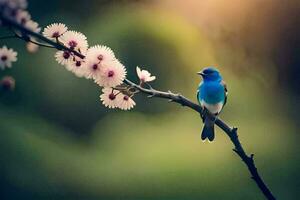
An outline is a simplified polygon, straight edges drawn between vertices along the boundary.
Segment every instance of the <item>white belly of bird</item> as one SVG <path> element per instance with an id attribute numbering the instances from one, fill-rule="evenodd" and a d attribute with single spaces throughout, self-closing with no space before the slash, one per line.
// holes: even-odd
<path id="1" fill-rule="evenodd" d="M 202 107 L 204 107 L 213 114 L 217 114 L 220 113 L 223 107 L 223 103 L 222 102 L 215 104 L 209 104 L 204 101 L 202 101 L 200 102 Z"/>

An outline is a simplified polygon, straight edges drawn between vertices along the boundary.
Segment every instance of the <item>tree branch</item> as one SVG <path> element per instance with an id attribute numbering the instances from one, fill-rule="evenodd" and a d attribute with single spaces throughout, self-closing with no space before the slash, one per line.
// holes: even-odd
<path id="1" fill-rule="evenodd" d="M 19 30 L 22 34 L 33 37 L 46 43 L 54 47 L 58 50 L 65 51 L 63 50 L 68 51 L 74 53 L 74 55 L 78 56 L 78 57 L 83 59 L 85 56 L 80 53 L 65 46 L 59 43 L 53 41 L 49 39 L 38 33 L 32 31 L 25 27 L 13 20 L 6 16 L 1 13 L 0 16 L 1 19 L 4 25 L 5 25 L 16 30 Z M 23 37 L 19 38 L 22 39 L 26 41 L 27 40 Z"/>
<path id="2" fill-rule="evenodd" d="M 268 200 L 275 200 L 274 196 L 269 189 L 262 179 L 255 165 L 254 158 L 254 154 L 247 155 L 238 138 L 237 128 L 232 128 L 219 118 L 216 118 L 214 116 L 210 116 L 215 118 L 215 124 L 223 130 L 230 139 L 234 146 L 233 150 L 242 160 L 247 167 L 253 179 L 261 191 Z M 196 104 L 180 94 L 175 94 L 170 91 L 166 92 L 161 91 L 151 88 L 153 87 L 147 88 L 143 87 L 140 85 L 136 84 L 129 80 L 125 78 L 124 83 L 136 89 L 142 93 L 146 94 L 150 97 L 154 97 L 166 99 L 184 106 L 191 108 L 202 116 L 203 115 L 203 111 L 202 107 Z M 4 24 L 12 28 L 21 32 L 22 34 L 33 37 L 42 41 L 45 43 L 50 45 L 58 50 L 67 51 L 71 52 L 75 55 L 83 59 L 86 57 L 80 53 L 73 50 L 59 43 L 52 41 L 38 33 L 32 31 L 12 20 L 0 14 L 0 18 Z M 26 41 L 26 37 L 18 37 L 22 39 Z"/>

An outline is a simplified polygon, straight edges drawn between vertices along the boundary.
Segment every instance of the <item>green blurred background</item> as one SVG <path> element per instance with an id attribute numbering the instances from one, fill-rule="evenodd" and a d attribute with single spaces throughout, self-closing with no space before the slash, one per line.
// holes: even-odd
<path id="1" fill-rule="evenodd" d="M 137 107 L 129 112 L 109 110 L 102 106 L 99 100 L 100 88 L 91 81 L 77 78 L 56 63 L 51 49 L 41 49 L 35 54 L 26 53 L 23 41 L 1 41 L 0 45 L 6 44 L 19 52 L 18 61 L 11 70 L 2 71 L 0 75 L 13 75 L 16 80 L 15 92 L 2 94 L 0 100 L 0 182 L 2 199 L 131 199 L 135 200 L 170 199 L 216 199 L 264 199 L 241 160 L 232 151 L 232 144 L 219 128 L 214 144 L 202 143 L 199 135 L 203 124 L 196 112 L 161 99 L 148 99 L 142 95 L 136 97 Z M 111 47 L 119 59 L 126 65 L 130 79 L 136 80 L 135 69 L 137 65 L 149 69 L 158 79 L 152 84 L 157 89 L 178 91 L 196 102 L 195 92 L 200 79 L 195 73 L 206 66 L 217 66 L 223 74 L 229 89 L 229 100 L 221 118 L 239 128 L 239 137 L 247 152 L 254 153 L 257 166 L 264 179 L 278 199 L 300 199 L 299 117 L 300 81 L 300 3 L 296 0 L 283 1 L 275 0 L 215 0 L 191 1 L 169 0 L 160 1 L 114 0 L 55 0 L 51 1 L 29 0 L 29 10 L 34 18 L 43 27 L 54 22 L 66 23 L 69 28 L 83 32 L 88 38 L 90 45 L 103 44 Z"/>

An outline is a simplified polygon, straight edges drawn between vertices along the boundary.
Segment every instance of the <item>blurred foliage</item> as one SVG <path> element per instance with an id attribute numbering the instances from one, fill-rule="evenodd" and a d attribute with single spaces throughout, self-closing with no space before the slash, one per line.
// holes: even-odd
<path id="1" fill-rule="evenodd" d="M 19 41 L 6 41 L 9 46 L 19 49 L 19 59 L 13 69 L 0 73 L 13 75 L 16 80 L 16 89 L 14 93 L 3 94 L 0 98 L 0 182 L 5 199 L 129 199 L 264 199 L 250 178 L 245 166 L 231 150 L 232 146 L 226 136 L 218 129 L 215 144 L 202 143 L 199 136 L 202 126 L 200 118 L 195 112 L 161 99 L 148 99 L 142 95 L 137 98 L 137 107 L 129 112 L 108 110 L 99 103 L 100 88 L 90 81 L 77 78 L 55 62 L 52 49 L 42 49 L 36 54 L 32 55 L 24 51 L 24 44 Z M 250 66 L 251 62 L 245 57 L 226 51 L 226 45 L 213 43 L 204 31 L 200 30 L 181 17 L 165 10 L 155 9 L 141 1 L 108 1 L 104 4 L 100 1 L 73 1 L 65 0 L 45 5 L 44 1 L 32 1 L 30 6 L 33 16 L 44 25 L 55 20 L 66 23 L 72 29 L 81 31 L 87 35 L 90 45 L 103 44 L 111 47 L 122 62 L 126 65 L 130 79 L 136 80 L 134 68 L 138 65 L 146 68 L 159 78 L 152 84 L 157 89 L 179 92 L 194 100 L 197 86 L 200 80 L 195 72 L 208 65 L 217 65 L 228 83 L 229 91 L 229 101 L 221 116 L 230 124 L 238 126 L 241 141 L 248 152 L 253 152 L 260 172 L 278 199 L 294 199 L 299 196 L 300 178 L 298 170 L 300 162 L 297 140 L 299 140 L 296 110 L 293 106 L 299 99 L 274 87 L 275 72 L 265 73 L 269 70 L 274 71 L 273 64 L 265 60 L 255 60 L 261 65 L 265 64 L 265 69 L 260 70 L 248 68 L 247 75 L 240 76 L 237 68 L 230 65 L 231 61 L 237 59 Z"/>

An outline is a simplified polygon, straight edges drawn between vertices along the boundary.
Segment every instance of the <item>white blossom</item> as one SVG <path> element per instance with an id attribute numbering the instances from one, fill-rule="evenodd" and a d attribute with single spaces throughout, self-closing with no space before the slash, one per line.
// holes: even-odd
<path id="1" fill-rule="evenodd" d="M 59 23 L 55 23 L 50 25 L 49 25 L 44 29 L 43 34 L 43 35 L 49 39 L 56 41 L 56 39 L 63 35 L 67 30 L 67 28 L 65 24 Z"/>
<path id="2" fill-rule="evenodd" d="M 16 14 L 16 21 L 21 24 L 25 25 L 31 18 L 31 16 L 27 11 L 23 10 L 18 10 Z"/>
<path id="3" fill-rule="evenodd" d="M 65 66 L 69 64 L 72 60 L 72 56 L 70 52 L 66 51 L 57 51 L 55 55 L 56 61 L 60 64 Z"/>
<path id="4" fill-rule="evenodd" d="M 4 45 L 1 49 L 0 47 L 0 69 L 5 69 L 6 67 L 9 68 L 12 66 L 12 62 L 16 62 L 17 60 L 17 51 L 16 53 L 13 49 L 9 49 L 5 46 Z"/>
<path id="5" fill-rule="evenodd" d="M 102 63 L 101 65 L 100 61 L 90 59 L 86 58 L 85 63 L 86 74 L 86 78 L 97 80 L 100 77 L 101 73 Z"/>
<path id="6" fill-rule="evenodd" d="M 115 56 L 113 52 L 109 47 L 102 45 L 95 45 L 97 46 L 90 47 L 88 50 L 87 55 L 87 59 L 89 59 L 102 62 L 110 61 L 115 60 Z"/>
<path id="7" fill-rule="evenodd" d="M 85 53 L 88 47 L 88 44 L 86 36 L 79 32 L 73 31 L 67 31 L 61 37 L 60 36 L 61 40 L 65 46 L 73 50 L 79 51 L 81 53 Z"/>
<path id="8" fill-rule="evenodd" d="M 92 78 L 95 80 L 99 79 L 100 75 L 101 76 L 103 65 L 112 61 L 116 60 L 115 56 L 113 52 L 109 47 L 99 45 L 95 45 L 97 46 L 90 47 L 87 52 L 86 59 L 86 63 L 85 63 L 87 71 L 87 78 Z"/>
<path id="9" fill-rule="evenodd" d="M 103 87 L 114 87 L 120 85 L 124 80 L 126 76 L 126 70 L 124 66 L 117 60 L 116 60 L 108 62 L 105 63 L 104 62 L 100 71 L 100 76 L 98 76 L 95 80 L 96 83 Z"/>
<path id="10" fill-rule="evenodd" d="M 136 104 L 134 100 L 130 97 L 127 95 L 125 95 L 121 93 L 121 95 L 120 93 L 117 97 L 117 102 L 116 106 L 122 110 L 129 110 L 133 108 Z"/>
<path id="11" fill-rule="evenodd" d="M 39 33 L 41 30 L 41 28 L 40 28 L 38 23 L 34 21 L 30 20 L 28 20 L 24 25 L 25 27 L 34 32 Z"/>
<path id="12" fill-rule="evenodd" d="M 151 76 L 151 72 L 150 74 L 147 70 L 141 70 L 137 65 L 136 69 L 137 75 L 142 83 L 149 82 L 150 82 L 156 79 L 156 76 Z"/>
<path id="13" fill-rule="evenodd" d="M 72 72 L 78 77 L 84 77 L 88 76 L 86 74 L 86 68 L 85 63 L 84 65 L 85 60 L 77 57 L 74 58 L 76 59 L 73 59 L 70 61 L 65 65 L 66 69 Z"/>
<path id="14" fill-rule="evenodd" d="M 102 91 L 103 92 L 100 96 L 100 99 L 104 106 L 108 107 L 109 108 L 116 108 L 117 106 L 118 101 L 117 96 L 121 94 L 120 93 L 118 90 L 115 90 L 111 88 L 103 88 Z"/>
<path id="15" fill-rule="evenodd" d="M 36 53 L 38 51 L 39 47 L 38 45 L 31 42 L 27 42 L 26 44 L 26 48 L 28 52 L 32 53 Z"/>

